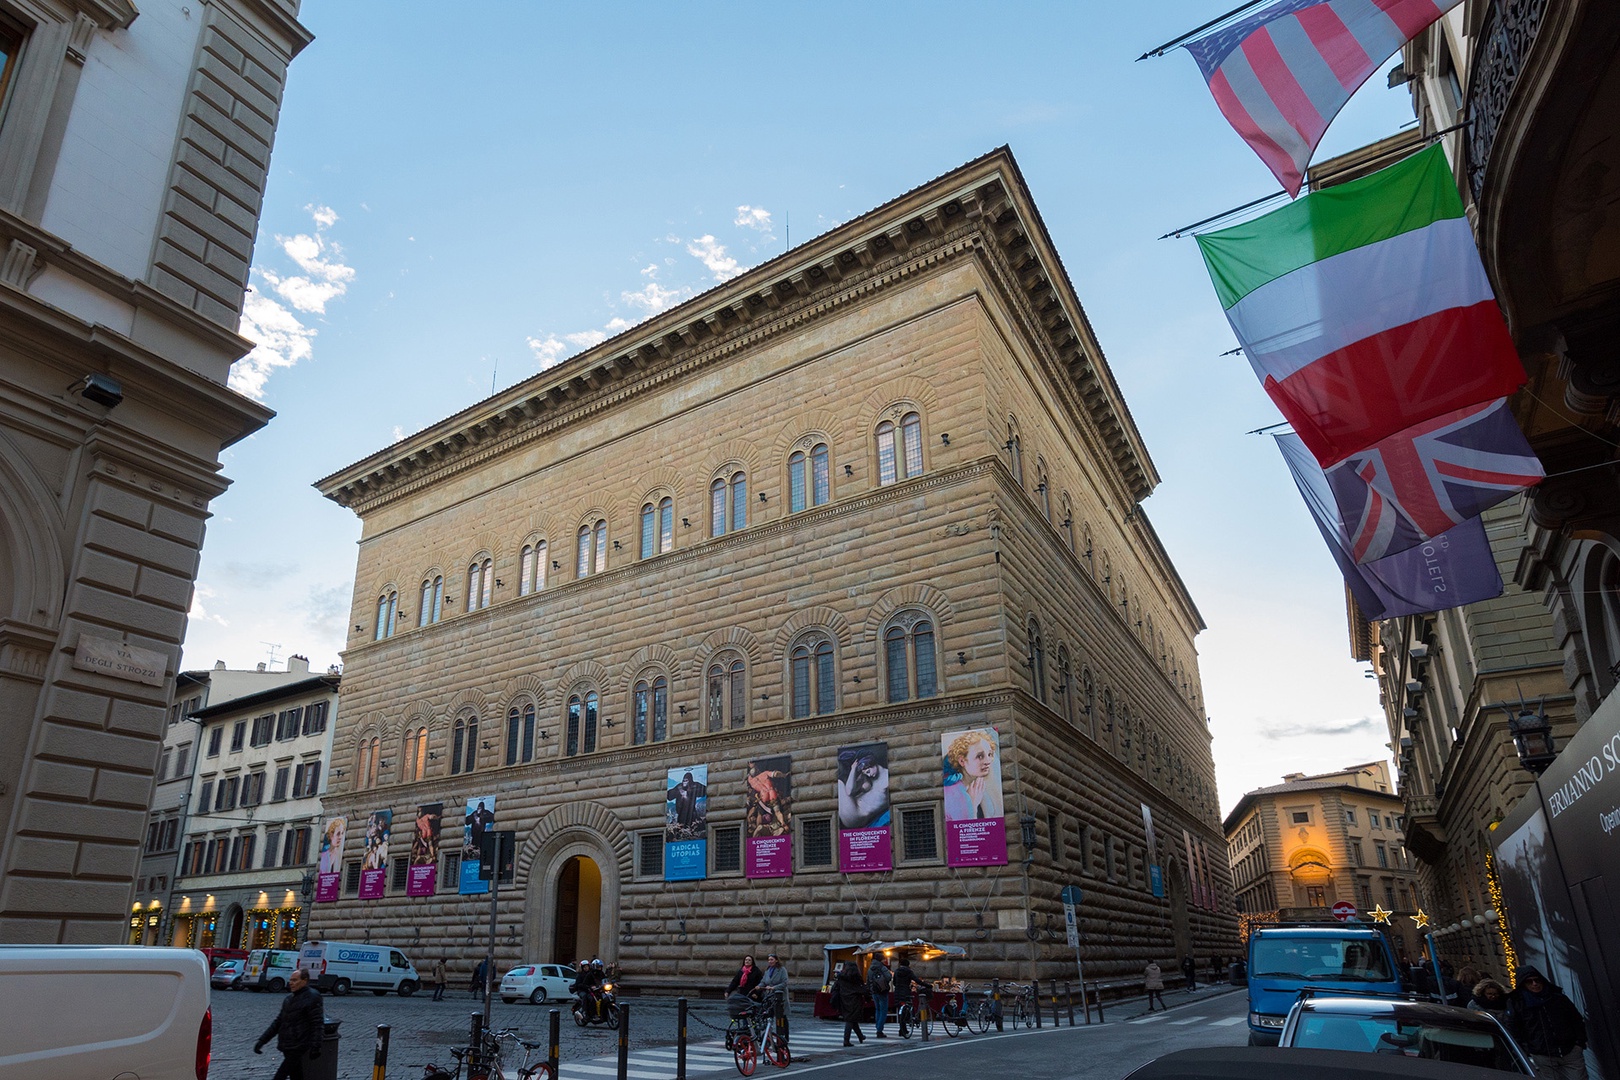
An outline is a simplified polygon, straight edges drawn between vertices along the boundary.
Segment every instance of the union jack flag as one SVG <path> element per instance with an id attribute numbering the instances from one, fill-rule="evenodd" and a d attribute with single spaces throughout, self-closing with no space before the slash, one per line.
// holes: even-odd
<path id="1" fill-rule="evenodd" d="M 1408 550 L 1536 484 L 1545 476 L 1543 468 L 1507 407 L 1505 398 L 1452 411 L 1404 430 L 1350 456 L 1325 471 L 1355 563 L 1365 563 Z"/>

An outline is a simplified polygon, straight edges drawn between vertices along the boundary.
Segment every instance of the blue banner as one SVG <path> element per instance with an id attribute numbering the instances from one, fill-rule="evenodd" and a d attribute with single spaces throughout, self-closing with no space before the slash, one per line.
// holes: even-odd
<path id="1" fill-rule="evenodd" d="M 665 790 L 666 822 L 664 860 L 664 880 L 669 881 L 701 880 L 707 877 L 707 764 L 668 769 Z"/>
<path id="2" fill-rule="evenodd" d="M 480 879 L 481 856 L 480 847 L 485 832 L 492 829 L 494 823 L 495 795 L 469 798 L 466 803 L 463 825 L 464 831 L 460 866 L 458 892 L 464 895 L 488 893 L 491 882 Z"/>

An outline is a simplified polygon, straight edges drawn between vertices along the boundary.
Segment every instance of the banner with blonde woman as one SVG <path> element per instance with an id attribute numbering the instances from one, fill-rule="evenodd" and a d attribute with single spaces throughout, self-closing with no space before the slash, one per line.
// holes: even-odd
<path id="1" fill-rule="evenodd" d="M 318 876 L 316 902 L 334 902 L 339 899 L 347 821 L 346 817 L 335 817 L 325 823 L 318 858 Z"/>
<path id="2" fill-rule="evenodd" d="M 993 727 L 986 727 L 945 732 L 941 740 L 947 865 L 954 866 L 1004 865 L 1008 861 L 998 732 Z"/>

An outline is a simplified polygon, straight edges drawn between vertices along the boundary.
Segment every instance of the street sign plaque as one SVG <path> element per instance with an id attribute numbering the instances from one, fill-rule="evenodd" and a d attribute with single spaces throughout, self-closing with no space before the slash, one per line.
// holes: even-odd
<path id="1" fill-rule="evenodd" d="M 1332 912 L 1336 919 L 1343 923 L 1355 918 L 1357 911 L 1356 905 L 1348 901 L 1339 901 L 1332 906 Z"/>
<path id="2" fill-rule="evenodd" d="M 1080 906 L 1082 902 L 1082 891 L 1078 886 L 1072 885 L 1067 885 L 1062 890 L 1060 896 L 1062 902 L 1067 906 Z"/>

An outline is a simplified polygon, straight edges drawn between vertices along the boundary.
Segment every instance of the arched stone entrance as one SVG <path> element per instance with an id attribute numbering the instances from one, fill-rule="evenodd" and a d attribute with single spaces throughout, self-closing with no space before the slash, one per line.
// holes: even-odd
<path id="1" fill-rule="evenodd" d="M 1175 954 L 1171 962 L 1176 963 L 1193 952 L 1193 938 L 1188 907 L 1188 891 L 1185 873 L 1178 860 L 1171 858 L 1167 867 L 1167 889 L 1173 946 Z"/>
<path id="2" fill-rule="evenodd" d="M 611 812 L 597 803 L 581 803 L 559 808 L 540 821 L 517 858 L 517 873 L 525 888 L 524 933 L 524 958 L 532 962 L 571 963 L 580 956 L 616 960 L 620 928 L 619 911 L 621 882 L 630 875 L 631 838 Z"/>
<path id="3" fill-rule="evenodd" d="M 238 905 L 232 905 L 227 914 L 224 925 L 225 933 L 222 940 L 216 930 L 216 944 L 221 944 L 231 948 L 239 948 L 246 947 L 249 940 L 245 934 L 244 914 L 242 908 Z"/>

